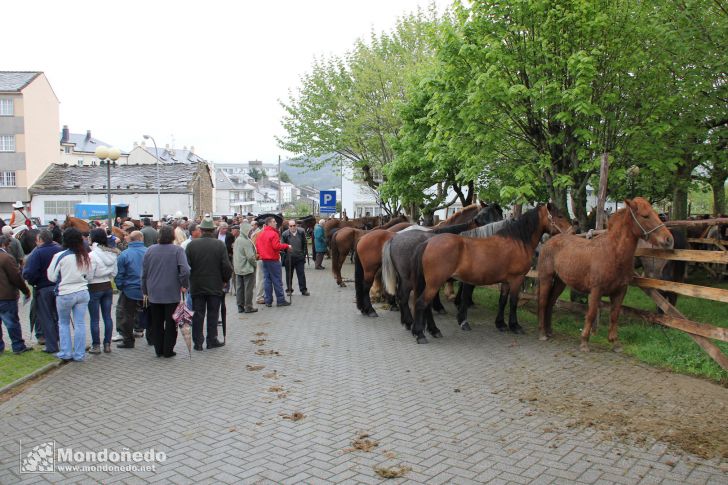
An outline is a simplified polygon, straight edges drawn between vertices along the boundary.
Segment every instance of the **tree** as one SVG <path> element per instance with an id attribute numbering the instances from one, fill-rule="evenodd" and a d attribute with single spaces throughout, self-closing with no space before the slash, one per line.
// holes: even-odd
<path id="1" fill-rule="evenodd" d="M 372 34 L 367 41 L 361 40 L 344 56 L 316 60 L 310 72 L 303 76 L 297 93 L 289 95 L 288 101 L 281 103 L 286 113 L 282 122 L 286 134 L 277 140 L 280 147 L 313 164 L 310 168 L 320 168 L 312 159 L 333 153 L 337 154 L 338 160 L 333 161 L 334 166 L 342 161 L 352 167 L 356 177 L 375 190 L 384 179 L 383 170 L 393 159 L 392 141 L 396 138 L 401 122 L 398 113 L 399 107 L 408 97 L 412 78 L 416 78 L 418 72 L 432 60 L 434 52 L 432 47 L 433 31 L 437 25 L 435 14 L 419 12 L 399 19 L 392 33 Z M 382 203 L 387 210 L 391 210 L 389 200 Z"/>
<path id="2" fill-rule="evenodd" d="M 264 178 L 265 178 L 266 174 L 264 170 L 258 170 L 257 168 L 253 168 L 248 171 L 249 175 L 257 182 Z"/>
<path id="3" fill-rule="evenodd" d="M 279 178 L 281 182 L 290 183 L 292 183 L 292 181 L 289 175 L 285 171 L 281 171 L 279 175 Z"/>

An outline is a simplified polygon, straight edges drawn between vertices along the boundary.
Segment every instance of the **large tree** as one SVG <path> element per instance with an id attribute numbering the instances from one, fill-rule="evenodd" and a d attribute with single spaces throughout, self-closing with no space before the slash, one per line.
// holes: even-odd
<path id="1" fill-rule="evenodd" d="M 392 141 L 396 138 L 401 124 L 399 108 L 407 100 L 412 80 L 431 62 L 434 52 L 432 45 L 433 33 L 438 26 L 434 12 L 419 12 L 399 19 L 392 32 L 371 35 L 369 39 L 358 41 L 352 50 L 343 57 L 332 57 L 315 61 L 311 71 L 303 75 L 299 89 L 282 104 L 287 113 L 282 122 L 285 134 L 278 140 L 280 147 L 308 160 L 334 153 L 339 159 L 353 168 L 356 177 L 375 190 L 383 180 L 383 168 L 393 160 Z M 302 162 L 309 165 L 316 162 Z"/>

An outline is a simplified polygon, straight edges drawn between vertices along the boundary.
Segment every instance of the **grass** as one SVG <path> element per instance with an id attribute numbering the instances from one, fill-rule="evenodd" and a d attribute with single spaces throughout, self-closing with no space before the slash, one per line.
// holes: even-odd
<path id="1" fill-rule="evenodd" d="M 37 348 L 31 352 L 27 352 L 19 355 L 14 355 L 9 347 L 0 356 L 0 387 L 4 386 L 35 371 L 51 362 L 59 360 L 51 354 L 44 353 Z"/>
<path id="2" fill-rule="evenodd" d="M 622 314 L 619 321 L 618 334 L 625 353 L 645 363 L 679 373 L 708 379 L 728 386 L 728 374 L 714 361 L 684 332 L 644 322 L 643 320 Z M 680 296 L 676 307 L 688 318 L 695 321 L 728 328 L 728 304 L 690 297 Z M 560 310 L 556 310 L 553 317 L 553 329 L 555 334 L 573 337 L 574 349 L 578 348 L 580 332 L 583 327 L 583 315 Z M 655 306 L 651 299 L 638 288 L 630 287 L 624 303 L 628 306 L 648 310 L 654 310 Z M 474 302 L 488 309 L 497 309 L 499 291 L 487 288 L 477 288 L 474 294 Z M 607 348 L 612 348 L 607 339 L 609 314 L 602 309 L 598 333 L 590 338 L 590 344 Z M 519 319 L 524 326 L 529 326 L 531 335 L 537 335 L 538 321 L 534 305 L 530 304 L 519 311 Z M 728 283 L 717 284 L 713 282 L 691 278 L 690 283 L 723 288 L 728 288 Z M 724 353 L 728 355 L 728 343 L 713 341 Z M 568 288 L 560 298 L 569 300 Z"/>

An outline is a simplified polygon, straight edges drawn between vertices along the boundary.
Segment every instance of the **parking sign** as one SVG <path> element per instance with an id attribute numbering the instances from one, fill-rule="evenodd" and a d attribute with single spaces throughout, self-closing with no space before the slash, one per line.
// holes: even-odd
<path id="1" fill-rule="evenodd" d="M 336 213 L 336 190 L 333 191 L 320 191 L 320 213 Z"/>

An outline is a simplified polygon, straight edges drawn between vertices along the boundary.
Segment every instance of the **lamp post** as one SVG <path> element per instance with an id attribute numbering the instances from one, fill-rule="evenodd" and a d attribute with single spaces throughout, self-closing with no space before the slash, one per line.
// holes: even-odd
<path id="1" fill-rule="evenodd" d="M 116 161 L 120 156 L 121 152 L 119 148 L 100 146 L 95 149 L 95 154 L 99 159 L 100 161 L 104 161 L 107 167 L 107 205 L 108 227 L 109 231 L 111 231 L 113 226 L 113 218 L 111 210 L 111 163 Z"/>
<path id="2" fill-rule="evenodd" d="M 158 151 L 155 139 L 149 135 L 143 135 L 143 139 L 151 139 L 155 148 L 156 169 L 157 189 L 157 199 L 158 199 L 157 203 L 158 215 L 157 213 L 158 220 L 162 220 L 161 207 L 160 182 L 159 169 L 159 160 Z"/>

